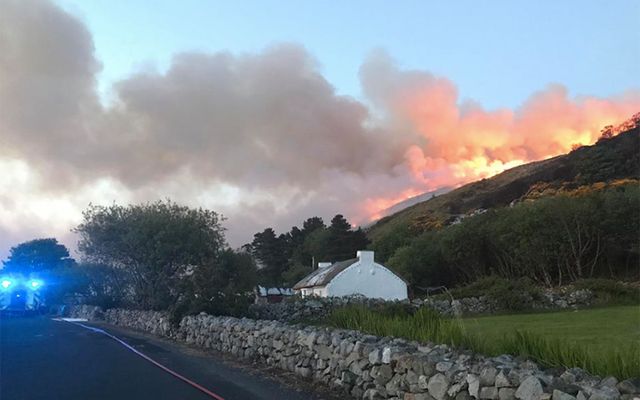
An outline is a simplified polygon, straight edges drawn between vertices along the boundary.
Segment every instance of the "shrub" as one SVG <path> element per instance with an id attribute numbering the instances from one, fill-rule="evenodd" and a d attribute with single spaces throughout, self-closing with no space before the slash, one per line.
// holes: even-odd
<path id="1" fill-rule="evenodd" d="M 532 309 L 532 303 L 537 302 L 546 301 L 541 291 L 532 280 L 525 277 L 513 280 L 506 279 L 495 276 L 482 278 L 466 286 L 450 290 L 451 295 L 455 298 L 475 297 L 486 296 L 489 300 L 494 302 L 500 309 L 512 311 L 519 311 Z"/>
<path id="2" fill-rule="evenodd" d="M 491 290 L 496 286 L 500 284 L 504 279 L 497 276 L 489 276 L 487 277 L 481 278 L 467 285 L 455 288 L 450 290 L 452 296 L 457 299 L 471 297 L 477 297 L 484 296 Z"/>
<path id="3" fill-rule="evenodd" d="M 202 312 L 216 316 L 222 316 L 245 317 L 249 315 L 249 307 L 253 302 L 253 294 L 249 293 L 219 293 L 215 298 L 205 299 L 201 297 L 183 298 L 177 302 L 168 309 L 171 324 L 178 325 L 182 318 L 189 315 L 195 315 Z"/>
<path id="4" fill-rule="evenodd" d="M 516 280 L 501 280 L 499 284 L 493 287 L 487 294 L 488 298 L 494 301 L 503 309 L 513 311 L 519 311 L 532 309 L 533 303 L 545 300 L 540 290 L 529 278 L 524 277 Z"/>
<path id="5" fill-rule="evenodd" d="M 592 291 L 595 296 L 596 304 L 636 304 L 640 303 L 640 289 L 624 283 L 612 280 L 602 279 L 585 279 L 575 282 L 573 286 L 577 289 L 586 289 Z"/>

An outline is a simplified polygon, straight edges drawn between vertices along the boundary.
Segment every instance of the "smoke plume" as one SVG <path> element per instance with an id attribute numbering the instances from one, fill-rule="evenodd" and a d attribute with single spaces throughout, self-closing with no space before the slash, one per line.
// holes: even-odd
<path id="1" fill-rule="evenodd" d="M 17 240 L 28 240 L 35 236 L 63 236 L 72 241 L 68 234 L 88 203 L 137 202 L 167 197 L 192 205 L 212 208 L 226 215 L 230 242 L 236 246 L 250 240 L 251 234 L 269 225 L 284 230 L 310 216 L 343 213 L 362 224 L 396 202 L 442 186 L 453 186 L 498 173 L 507 168 L 569 151 L 572 145 L 593 143 L 604 125 L 620 122 L 640 109 L 640 95 L 634 91 L 609 99 L 590 97 L 571 98 L 564 87 L 556 84 L 534 94 L 518 109 L 484 110 L 478 103 L 460 100 L 453 82 L 424 71 L 399 70 L 384 52 L 376 52 L 363 63 L 360 74 L 365 99 L 340 96 L 321 73 L 316 59 L 298 44 L 278 44 L 255 54 L 234 54 L 229 52 L 176 54 L 167 72 L 142 71 L 113 84 L 113 101 L 102 103 L 95 84 L 102 63 L 96 59 L 92 36 L 84 24 L 48 1 L 5 0 L 0 6 L 0 194 L 0 256 Z"/>

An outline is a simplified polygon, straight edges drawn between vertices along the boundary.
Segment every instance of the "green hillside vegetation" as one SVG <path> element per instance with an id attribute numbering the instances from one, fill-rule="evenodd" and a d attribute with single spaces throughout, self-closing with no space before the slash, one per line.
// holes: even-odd
<path id="1" fill-rule="evenodd" d="M 369 229 L 367 233 L 380 261 L 387 261 L 397 249 L 410 243 L 412 239 L 427 231 L 437 230 L 453 222 L 457 216 L 468 214 L 480 210 L 507 206 L 513 202 L 525 199 L 533 192 L 538 192 L 542 189 L 553 190 L 572 190 L 582 186 L 609 182 L 622 179 L 640 179 L 640 129 L 636 127 L 611 138 L 604 137 L 595 145 L 581 147 L 566 155 L 524 165 L 508 170 L 494 177 L 468 184 L 450 192 L 415 205 L 380 220 Z"/>
<path id="2" fill-rule="evenodd" d="M 496 276 L 512 280 L 526 277 L 541 286 L 553 286 L 567 284 L 581 279 L 598 277 L 615 278 L 635 278 L 638 272 L 639 253 L 637 235 L 640 230 L 640 189 L 637 184 L 626 184 L 580 196 L 560 195 L 491 210 L 442 229 L 422 233 L 397 250 L 387 263 L 417 288 L 444 285 L 450 287 L 489 276 Z"/>
<path id="3" fill-rule="evenodd" d="M 491 178 L 472 183 L 404 210 L 381 220 L 367 232 L 379 261 L 385 262 L 406 278 L 415 290 L 432 286 L 457 286 L 488 276 L 496 276 L 508 279 L 528 278 L 539 285 L 554 286 L 594 277 L 637 279 L 640 256 L 637 234 L 640 230 L 640 129 L 636 127 L 612 137 L 603 137 L 594 145 L 581 147 L 566 155 L 517 167 Z"/>

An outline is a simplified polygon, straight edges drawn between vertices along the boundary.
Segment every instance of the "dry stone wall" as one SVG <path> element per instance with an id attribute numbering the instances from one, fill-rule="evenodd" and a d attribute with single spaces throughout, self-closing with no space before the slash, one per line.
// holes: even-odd
<path id="1" fill-rule="evenodd" d="M 481 314 L 491 314 L 507 310 L 504 304 L 500 304 L 486 296 L 470 297 L 458 299 L 440 299 L 430 298 L 413 300 L 412 304 L 419 306 L 426 305 L 436 310 L 444 315 L 453 316 Z M 547 290 L 542 293 L 542 298 L 539 300 L 530 299 L 531 309 L 546 310 L 559 309 L 576 309 L 592 305 L 594 298 L 594 293 L 587 289 L 581 289 L 579 290 L 561 291 Z"/>
<path id="2" fill-rule="evenodd" d="M 343 391 L 346 398 L 364 399 L 441 400 L 451 399 L 524 400 L 587 400 L 640 399 L 640 379 L 631 379 L 620 382 L 614 377 L 601 378 L 592 376 L 579 369 L 557 370 L 543 370 L 534 363 L 507 355 L 496 357 L 486 357 L 466 351 L 457 350 L 445 345 L 417 343 L 398 339 L 382 338 L 354 331 L 312 326 L 292 325 L 272 320 L 258 320 L 211 316 L 206 314 L 184 317 L 178 327 L 171 327 L 167 315 L 157 312 L 122 310 L 103 310 L 90 306 L 79 306 L 68 309 L 70 316 L 98 320 L 167 337 L 199 347 L 229 353 L 239 358 L 274 366 L 306 378 L 316 380 Z"/>
<path id="3" fill-rule="evenodd" d="M 376 299 L 369 299 L 359 296 L 351 297 L 305 298 L 294 297 L 283 302 L 279 303 L 256 304 L 251 306 L 252 316 L 258 319 L 272 319 L 289 322 L 320 320 L 327 316 L 333 310 L 349 304 L 363 304 L 367 306 L 375 306 L 386 302 Z M 457 299 L 437 298 L 414 299 L 410 303 L 406 301 L 394 302 L 418 308 L 424 306 L 431 307 L 443 315 L 452 316 L 482 314 L 491 314 L 505 310 L 504 305 L 498 304 L 486 296 Z M 531 308 L 536 309 L 575 309 L 588 306 L 592 304 L 594 296 L 590 290 L 576 290 L 560 292 L 548 290 L 543 293 L 542 301 L 531 301 Z"/>

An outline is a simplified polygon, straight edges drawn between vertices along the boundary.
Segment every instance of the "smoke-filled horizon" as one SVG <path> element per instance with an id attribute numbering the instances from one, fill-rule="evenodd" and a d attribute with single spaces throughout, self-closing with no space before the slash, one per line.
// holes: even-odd
<path id="1" fill-rule="evenodd" d="M 572 98 L 560 83 L 541 88 L 519 107 L 487 110 L 474 101 L 460 99 L 454 81 L 422 70 L 402 70 L 384 50 L 373 51 L 362 63 L 359 76 L 364 96 L 361 100 L 339 94 L 323 75 L 314 56 L 299 43 L 275 44 L 257 53 L 187 52 L 176 54 L 166 72 L 142 71 L 115 82 L 111 102 L 102 103 L 96 85 L 102 61 L 96 58 L 92 35 L 83 22 L 47 1 L 6 1 L 0 3 L 0 192 L 0 257 L 18 242 L 39 237 L 57 237 L 73 248 L 71 230 L 80 220 L 82 210 L 90 203 L 99 204 L 144 202 L 164 198 L 221 212 L 227 218 L 228 240 L 234 247 L 250 241 L 253 233 L 270 226 L 281 232 L 311 216 L 329 217 L 340 212 L 356 225 L 368 222 L 386 208 L 409 197 L 446 186 L 453 187 L 496 174 L 517 165 L 565 153 L 574 145 L 594 143 L 604 125 L 619 123 L 640 110 L 640 91 L 631 89 L 613 97 L 581 96 Z"/>

